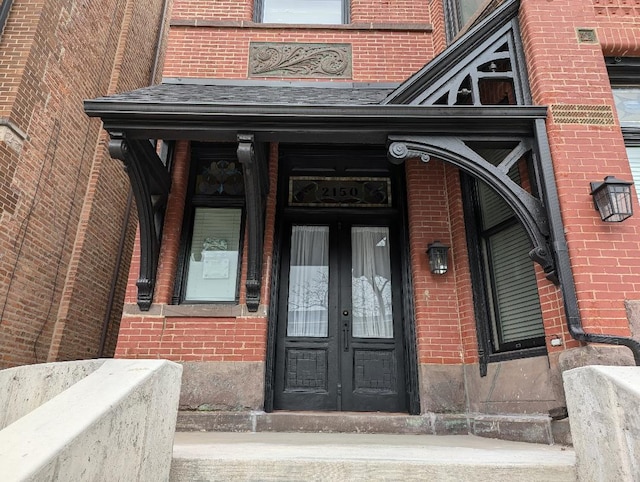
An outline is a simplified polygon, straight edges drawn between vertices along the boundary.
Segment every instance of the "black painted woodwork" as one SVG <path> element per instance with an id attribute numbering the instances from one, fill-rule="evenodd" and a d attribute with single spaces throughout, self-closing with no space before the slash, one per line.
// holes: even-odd
<path id="1" fill-rule="evenodd" d="M 404 410 L 414 414 L 420 413 L 413 296 L 406 215 L 404 167 L 391 165 L 386 159 L 384 146 L 362 146 L 292 145 L 280 145 L 278 205 L 272 272 L 272 286 L 269 315 L 265 377 L 265 410 L 270 411 L 279 406 L 274 401 L 277 383 L 276 362 L 277 331 L 283 329 L 279 324 L 278 316 L 282 311 L 283 296 L 287 296 L 288 259 L 290 254 L 290 235 L 291 223 L 296 220 L 303 224 L 315 219 L 336 221 L 336 216 L 344 216 L 348 219 L 362 220 L 363 210 L 369 217 L 379 220 L 390 219 L 397 223 L 394 230 L 395 240 L 394 287 L 401 289 L 399 301 L 402 314 L 400 333 L 401 337 L 398 354 L 402 364 L 400 368 L 404 374 Z M 393 206 L 385 209 L 376 209 L 305 207 L 287 207 L 287 191 L 289 175 L 338 176 L 370 176 L 391 177 Z M 348 255 L 351 248 L 344 248 Z M 282 352 L 282 345 L 277 347 Z M 364 219 L 361 224 L 367 224 Z"/>
<path id="2" fill-rule="evenodd" d="M 511 79 L 513 83 L 516 105 L 532 105 L 527 79 L 526 64 L 520 38 L 517 16 L 519 7 L 519 0 L 508 0 L 487 16 L 484 20 L 457 39 L 443 52 L 404 82 L 385 99 L 381 104 L 414 105 L 433 105 L 442 104 L 452 106 L 456 104 L 456 100 L 465 79 L 470 79 L 469 87 L 476 98 L 472 104 L 478 105 L 477 81 L 482 78 L 492 78 Z M 511 69 L 501 72 L 499 67 L 494 74 L 483 67 L 493 62 L 497 64 L 507 59 Z M 449 2 L 445 2 L 445 12 L 451 15 L 450 7 Z M 448 31 L 455 27 L 452 23 L 448 23 Z M 444 94 L 446 101 L 440 101 Z M 506 43 L 507 49 L 502 48 Z"/>
<path id="3" fill-rule="evenodd" d="M 140 266 L 139 277 L 136 283 L 138 289 L 137 304 L 142 311 L 148 311 L 152 303 L 155 284 L 162 229 L 167 200 L 171 182 L 168 171 L 156 153 L 154 148 L 148 140 L 129 139 L 121 132 L 110 132 L 109 152 L 111 156 L 122 161 L 130 180 L 137 207 L 140 232 Z"/>
<path id="4" fill-rule="evenodd" d="M 246 289 L 246 301 L 247 309 L 251 312 L 257 312 L 260 301 L 260 292 L 262 284 L 262 269 L 264 238 L 264 220 L 266 196 L 269 188 L 268 184 L 266 151 L 265 147 L 255 142 L 254 135 L 243 133 L 238 135 L 238 142 L 237 155 L 243 169 L 245 184 L 246 207 L 248 224 L 248 254 Z"/>
<path id="5" fill-rule="evenodd" d="M 369 212 L 354 216 L 325 213 L 315 215 L 308 210 L 305 214 L 288 216 L 281 251 L 282 261 L 280 275 L 279 306 L 275 375 L 275 409 L 308 410 L 380 411 L 393 412 L 407 411 L 402 317 L 401 268 L 399 260 L 398 240 L 395 235 L 400 229 L 393 221 Z M 352 308 L 351 303 L 351 225 L 389 225 L 391 253 L 394 338 L 354 338 L 350 328 Z M 329 254 L 329 331 L 327 338 L 290 337 L 286 335 L 290 244 L 291 227 L 295 224 L 330 226 Z"/>
<path id="6" fill-rule="evenodd" d="M 513 210 L 527 232 L 533 246 L 529 256 L 543 268 L 548 279 L 556 283 L 555 262 L 549 244 L 548 220 L 542 202 L 513 181 L 507 174 L 512 165 L 532 150 L 531 139 L 516 139 L 517 144 L 498 166 L 492 164 L 467 145 L 465 138 L 437 136 L 424 137 L 412 136 L 389 136 L 388 156 L 391 162 L 400 163 L 409 158 L 419 158 L 424 162 L 428 162 L 431 156 L 453 165 L 472 176 L 485 182 L 497 192 Z M 494 138 L 493 142 L 510 140 Z"/>

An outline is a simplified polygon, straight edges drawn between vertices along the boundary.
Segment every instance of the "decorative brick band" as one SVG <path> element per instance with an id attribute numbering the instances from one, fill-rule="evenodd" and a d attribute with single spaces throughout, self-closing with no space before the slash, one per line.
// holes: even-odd
<path id="1" fill-rule="evenodd" d="M 283 43 L 252 43 L 250 45 L 249 68 L 249 76 L 260 77 L 316 77 L 351 78 L 352 72 L 352 53 L 350 44 Z"/>
<path id="2" fill-rule="evenodd" d="M 584 105 L 568 104 L 566 105 L 552 105 L 551 110 L 553 119 L 556 124 L 572 124 L 595 125 L 615 125 L 613 110 L 611 106 L 605 105 Z"/>
<path id="3" fill-rule="evenodd" d="M 594 0 L 593 2 L 596 15 L 618 18 L 629 17 L 640 17 L 640 0 Z"/>

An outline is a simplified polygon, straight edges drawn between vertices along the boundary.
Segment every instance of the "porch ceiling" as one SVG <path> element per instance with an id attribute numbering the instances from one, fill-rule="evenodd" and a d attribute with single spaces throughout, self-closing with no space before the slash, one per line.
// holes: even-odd
<path id="1" fill-rule="evenodd" d="M 92 117 L 100 117 L 107 131 L 126 133 L 126 137 L 142 139 L 236 141 L 238 132 L 253 132 L 257 141 L 290 142 L 365 143 L 385 143 L 389 134 L 418 135 L 438 134 L 455 135 L 532 135 L 534 120 L 546 117 L 546 107 L 532 106 L 425 106 L 380 104 L 392 88 L 370 86 L 358 87 L 348 84 L 343 87 L 310 87 L 306 85 L 259 85 L 240 81 L 231 84 L 168 83 L 85 101 L 85 112 Z"/>

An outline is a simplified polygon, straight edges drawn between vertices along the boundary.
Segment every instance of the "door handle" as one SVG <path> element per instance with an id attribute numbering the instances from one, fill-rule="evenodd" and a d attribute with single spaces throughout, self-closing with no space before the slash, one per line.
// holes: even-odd
<path id="1" fill-rule="evenodd" d="M 349 324 L 346 320 L 343 324 L 343 351 L 348 353 L 349 349 Z"/>

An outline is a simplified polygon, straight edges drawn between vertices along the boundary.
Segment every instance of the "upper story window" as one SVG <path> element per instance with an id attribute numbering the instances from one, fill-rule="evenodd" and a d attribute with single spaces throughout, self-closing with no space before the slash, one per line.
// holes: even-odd
<path id="1" fill-rule="evenodd" d="M 256 13 L 255 18 L 257 22 L 270 23 L 297 24 L 341 24 L 348 23 L 349 4 L 349 0 L 256 0 L 255 11 Z"/>
<path id="2" fill-rule="evenodd" d="M 447 29 L 447 40 L 450 42 L 456 35 L 471 19 L 485 2 L 487 0 L 444 0 L 445 13 Z"/>

